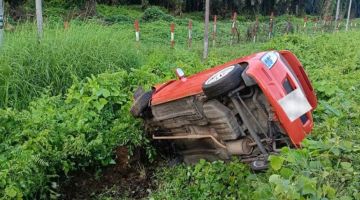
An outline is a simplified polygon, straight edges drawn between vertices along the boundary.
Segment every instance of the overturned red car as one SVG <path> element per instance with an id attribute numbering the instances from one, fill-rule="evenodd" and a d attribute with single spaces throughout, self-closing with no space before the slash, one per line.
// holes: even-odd
<path id="1" fill-rule="evenodd" d="M 317 107 L 317 98 L 310 82 L 301 64 L 294 54 L 289 51 L 267 51 L 240 58 L 187 77 L 181 69 L 175 69 L 178 79 L 155 85 L 152 90 L 146 92 L 141 89 L 137 90 L 134 95 L 135 100 L 131 110 L 132 116 L 143 118 L 146 132 L 152 135 L 154 140 L 167 140 L 186 163 L 193 163 L 201 159 L 205 159 L 211 161 L 219 159 L 226 160 L 233 156 L 238 156 L 255 170 L 265 169 L 267 165 L 267 158 L 269 154 L 276 153 L 282 146 L 300 147 L 302 141 L 313 128 L 312 111 Z"/>

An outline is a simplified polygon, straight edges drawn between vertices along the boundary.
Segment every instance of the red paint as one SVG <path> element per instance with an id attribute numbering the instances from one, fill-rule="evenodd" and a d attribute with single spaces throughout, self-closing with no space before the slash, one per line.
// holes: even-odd
<path id="1" fill-rule="evenodd" d="M 188 29 L 191 30 L 192 30 L 192 22 L 193 21 L 189 20 Z"/>
<path id="2" fill-rule="evenodd" d="M 311 111 L 306 114 L 309 119 L 307 123 L 303 124 L 300 119 L 291 122 L 277 101 L 286 96 L 286 91 L 282 86 L 282 82 L 287 78 L 289 78 L 296 88 L 302 88 L 307 98 L 314 109 L 316 108 L 317 102 L 315 94 L 306 75 L 301 73 L 299 69 L 303 67 L 302 66 L 295 56 L 291 52 L 287 51 L 280 51 L 283 59 L 279 60 L 270 70 L 263 66 L 260 61 L 256 61 L 251 68 L 247 69 L 247 74 L 253 78 L 257 82 L 259 86 L 262 90 L 275 111 L 277 117 L 283 127 L 288 134 L 290 138 L 294 145 L 298 147 L 301 145 L 301 142 L 311 130 L 313 127 L 313 121 Z M 293 75 L 285 63 L 289 63 L 289 67 L 293 70 L 298 79 L 300 83 L 298 83 Z"/>
<path id="3" fill-rule="evenodd" d="M 175 24 L 173 23 L 171 23 L 170 27 L 170 31 L 173 32 L 174 32 L 175 28 Z"/>
<path id="4" fill-rule="evenodd" d="M 259 60 L 266 52 L 257 53 L 249 56 L 243 57 L 201 72 L 188 77 L 186 80 L 172 80 L 162 84 L 155 85 L 155 91 L 152 98 L 151 104 L 154 105 L 160 104 L 175 100 L 189 96 L 201 94 L 203 93 L 202 88 L 203 83 L 212 75 L 218 71 L 228 66 L 243 62 L 247 62 L 249 64 L 246 73 L 255 80 L 264 93 L 272 107 L 280 123 L 286 131 L 294 144 L 299 147 L 301 142 L 313 127 L 313 121 L 311 111 L 307 113 L 308 118 L 308 122 L 304 124 L 298 119 L 292 122 L 291 122 L 277 101 L 287 95 L 285 90 L 282 85 L 283 81 L 288 78 L 296 88 L 302 88 L 311 106 L 315 109 L 317 105 L 317 101 L 315 93 L 307 76 L 305 73 L 301 64 L 294 54 L 288 51 L 280 51 L 281 57 L 270 70 Z M 299 82 L 295 78 L 290 69 L 294 72 Z"/>
<path id="5" fill-rule="evenodd" d="M 217 22 L 217 15 L 214 15 L 214 19 L 213 20 L 215 25 Z"/>
<path id="6" fill-rule="evenodd" d="M 202 84 L 212 75 L 218 71 L 228 66 L 242 62 L 246 62 L 250 60 L 254 57 L 260 60 L 260 55 L 263 55 L 263 53 L 258 53 L 260 54 L 255 54 L 250 56 L 234 60 L 230 62 L 224 64 L 201 72 L 187 77 L 187 82 L 182 82 L 178 80 L 172 80 L 163 84 L 159 84 L 155 86 L 156 90 L 152 98 L 152 105 L 155 105 L 171 101 L 193 95 L 202 93 Z M 165 87 L 161 87 L 165 84 L 169 85 Z M 171 85 L 167 83 L 172 82 Z"/>
<path id="7" fill-rule="evenodd" d="M 236 21 L 237 17 L 237 12 L 234 12 L 233 15 L 233 21 Z"/>
<path id="8" fill-rule="evenodd" d="M 134 27 L 137 33 L 138 32 L 140 31 L 139 27 L 139 23 L 138 20 L 135 20 L 134 25 Z"/>
<path id="9" fill-rule="evenodd" d="M 295 55 L 289 51 L 288 50 L 284 50 L 279 52 L 286 60 L 289 64 L 292 69 L 296 75 L 301 84 L 303 90 L 306 95 L 308 100 L 310 104 L 313 108 L 313 111 L 317 106 L 317 99 L 315 93 L 315 92 L 307 75 L 302 65 Z"/>

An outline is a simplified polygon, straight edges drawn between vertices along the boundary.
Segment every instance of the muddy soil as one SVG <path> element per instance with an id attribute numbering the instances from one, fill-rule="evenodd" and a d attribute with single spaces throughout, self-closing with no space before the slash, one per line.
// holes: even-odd
<path id="1" fill-rule="evenodd" d="M 60 199 L 100 199 L 103 197 L 111 197 L 115 199 L 144 199 L 156 188 L 156 184 L 154 180 L 155 167 L 158 165 L 155 163 L 142 162 L 139 156 L 135 156 L 132 160 L 128 160 L 128 153 L 127 149 L 123 147 L 119 147 L 116 151 L 116 164 L 105 168 L 99 173 L 95 170 L 78 171 L 70 174 L 68 179 L 67 179 L 60 184 L 60 192 L 61 194 Z"/>

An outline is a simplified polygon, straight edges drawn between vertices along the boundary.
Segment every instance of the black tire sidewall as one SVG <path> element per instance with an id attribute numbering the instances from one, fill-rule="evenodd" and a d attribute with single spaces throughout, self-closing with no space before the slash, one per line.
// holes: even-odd
<path id="1" fill-rule="evenodd" d="M 234 65 L 234 66 L 233 70 L 220 79 L 212 83 L 208 84 L 206 84 L 207 79 L 203 84 L 202 88 L 204 93 L 207 97 L 209 99 L 215 98 L 228 92 L 234 89 L 240 85 L 242 79 L 241 75 L 243 71 L 243 69 L 239 66 L 241 65 Z M 227 68 L 222 69 L 223 70 Z M 214 73 L 215 74 L 219 72 Z"/>
<path id="2" fill-rule="evenodd" d="M 137 98 L 133 104 L 130 111 L 133 116 L 136 117 L 141 117 L 143 112 L 144 112 L 149 105 L 149 103 L 151 99 L 153 91 L 147 91 Z"/>

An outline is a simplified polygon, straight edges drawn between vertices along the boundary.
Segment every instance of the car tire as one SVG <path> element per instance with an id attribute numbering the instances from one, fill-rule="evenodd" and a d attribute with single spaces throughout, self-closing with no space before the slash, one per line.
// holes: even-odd
<path id="1" fill-rule="evenodd" d="M 143 113 L 149 105 L 150 99 L 151 101 L 152 93 L 154 92 L 150 91 L 146 91 L 148 92 L 145 92 L 138 97 L 133 104 L 130 111 L 133 116 L 136 117 L 141 117 Z"/>
<path id="2" fill-rule="evenodd" d="M 250 163 L 251 170 L 252 169 L 254 171 L 263 171 L 268 169 L 268 162 L 265 160 L 256 160 Z"/>
<path id="3" fill-rule="evenodd" d="M 209 99 L 215 98 L 232 90 L 239 86 L 242 80 L 241 75 L 243 71 L 239 64 L 237 64 L 225 68 L 219 71 L 214 74 L 204 82 L 202 88 L 204 93 L 207 97 Z"/>

